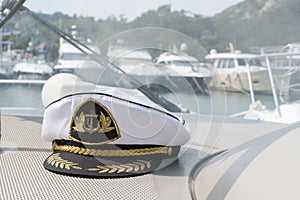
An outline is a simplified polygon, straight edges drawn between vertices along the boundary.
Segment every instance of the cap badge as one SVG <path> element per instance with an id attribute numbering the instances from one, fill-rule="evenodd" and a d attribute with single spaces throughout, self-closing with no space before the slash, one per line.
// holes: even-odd
<path id="1" fill-rule="evenodd" d="M 78 106 L 75 111 L 72 118 L 71 125 L 71 130 L 69 134 L 70 139 L 77 142 L 90 145 L 103 144 L 116 140 L 120 137 L 119 129 L 116 122 L 111 114 L 108 109 L 98 102 L 90 98 Z"/>
<path id="2" fill-rule="evenodd" d="M 84 114 L 82 111 L 80 115 L 75 117 L 74 122 L 75 123 L 74 130 L 81 132 L 87 132 L 91 134 L 93 134 L 97 132 L 99 132 L 106 133 L 116 128 L 114 127 L 110 127 L 111 123 L 111 118 L 109 117 L 105 117 L 105 115 L 101 112 L 100 111 L 100 116 L 97 114 L 95 114 L 95 110 L 91 109 L 93 110 L 90 110 L 90 114 Z"/>

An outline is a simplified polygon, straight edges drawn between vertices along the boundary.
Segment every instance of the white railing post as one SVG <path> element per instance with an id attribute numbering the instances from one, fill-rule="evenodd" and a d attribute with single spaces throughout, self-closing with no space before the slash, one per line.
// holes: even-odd
<path id="1" fill-rule="evenodd" d="M 250 69 L 249 63 L 248 62 L 246 63 L 247 71 L 248 81 L 250 93 L 251 99 L 251 103 L 254 103 L 255 101 L 254 91 L 253 86 L 251 74 Z"/>
<path id="2" fill-rule="evenodd" d="M 278 116 L 281 117 L 281 111 L 279 106 L 277 93 L 275 85 L 270 64 L 269 58 L 266 54 L 265 59 L 268 71 L 268 73 L 270 81 L 272 91 L 274 102 L 277 112 Z"/>

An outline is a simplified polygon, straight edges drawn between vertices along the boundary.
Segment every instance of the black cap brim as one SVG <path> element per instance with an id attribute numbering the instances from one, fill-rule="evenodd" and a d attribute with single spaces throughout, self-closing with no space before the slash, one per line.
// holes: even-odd
<path id="1" fill-rule="evenodd" d="M 110 178 L 127 177 L 141 175 L 155 171 L 165 167 L 169 165 L 176 160 L 180 149 L 180 145 L 175 147 L 167 147 L 172 149 L 168 154 L 158 153 L 143 155 L 119 156 L 97 156 L 87 155 L 71 152 L 59 151 L 55 151 L 46 159 L 44 163 L 44 167 L 48 170 L 53 172 L 66 175 L 82 177 L 103 178 Z"/>

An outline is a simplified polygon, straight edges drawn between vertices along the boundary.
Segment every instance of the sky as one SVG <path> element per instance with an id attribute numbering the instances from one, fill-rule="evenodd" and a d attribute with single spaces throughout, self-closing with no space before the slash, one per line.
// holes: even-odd
<path id="1" fill-rule="evenodd" d="M 75 12 L 77 15 L 88 16 L 92 16 L 98 19 L 104 19 L 112 15 L 116 16 L 125 15 L 123 16 L 129 20 L 132 20 L 138 16 L 140 16 L 140 14 L 149 10 L 156 10 L 159 6 L 168 4 L 172 5 L 172 10 L 179 10 L 183 9 L 191 12 L 195 14 L 198 14 L 206 16 L 212 16 L 220 12 L 226 8 L 233 5 L 243 1 L 244 0 L 142 0 L 144 1 L 138 0 L 27 0 L 24 5 L 32 10 L 36 12 L 40 12 L 44 13 L 51 14 L 57 11 L 63 12 L 64 14 L 73 15 Z"/>

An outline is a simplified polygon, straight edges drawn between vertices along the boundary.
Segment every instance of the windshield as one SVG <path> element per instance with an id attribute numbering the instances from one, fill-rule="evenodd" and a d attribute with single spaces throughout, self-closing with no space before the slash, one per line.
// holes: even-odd
<path id="1" fill-rule="evenodd" d="M 257 59 L 251 59 L 247 60 L 243 59 L 237 59 L 239 66 L 244 66 L 245 68 L 247 62 L 250 66 L 256 66 L 261 67 L 266 66 L 262 64 L 261 60 Z"/>
<path id="2" fill-rule="evenodd" d="M 150 8 L 146 8 L 133 12 L 124 11 L 124 15 L 115 11 L 109 14 L 98 12 L 91 12 L 87 13 L 77 5 L 75 10 L 69 10 L 62 6 L 47 9 L 47 5 L 40 6 L 33 1 L 28 0 L 24 5 L 44 20 L 48 22 L 62 32 L 86 45 L 80 50 L 42 24 L 34 19 L 28 11 L 17 12 L 2 28 L 2 55 L 3 60 L 0 75 L 2 80 L 1 87 L 6 93 L 2 93 L 1 106 L 5 109 L 29 107 L 43 111 L 43 107 L 41 102 L 30 105 L 21 100 L 18 104 L 8 99 L 12 96 L 17 99 L 22 99 L 28 95 L 28 102 L 40 101 L 40 96 L 34 98 L 25 90 L 35 90 L 35 94 L 39 95 L 45 82 L 36 83 L 32 86 L 33 79 L 44 80 L 58 73 L 69 73 L 76 74 L 86 81 L 103 85 L 140 90 L 153 100 L 163 98 L 175 103 L 178 107 L 185 108 L 196 113 L 205 114 L 230 115 L 247 109 L 251 100 L 243 94 L 249 93 L 249 88 L 240 88 L 240 86 L 232 86 L 232 81 L 226 79 L 222 80 L 216 79 L 214 68 L 204 57 L 211 52 L 224 53 L 231 52 L 255 54 L 281 52 L 293 52 L 298 43 L 292 43 L 290 38 L 279 40 L 274 38 L 262 39 L 267 33 L 254 34 L 251 28 L 242 26 L 235 30 L 232 36 L 222 32 L 235 23 L 240 23 L 237 16 L 225 23 L 218 13 L 222 13 L 226 16 L 228 5 L 239 7 L 235 2 L 229 3 L 220 10 L 211 15 L 205 14 L 205 10 L 201 11 L 188 6 L 174 4 L 166 5 L 159 3 Z M 30 52 L 32 58 L 36 58 L 42 51 L 46 62 L 53 70 L 52 74 L 44 74 L 41 78 L 34 75 L 27 76 L 28 84 L 23 83 L 11 84 L 8 80 L 15 80 L 19 74 L 15 75 L 13 69 L 16 64 L 24 61 L 25 52 Z M 270 57 L 271 66 L 295 66 L 299 60 L 297 55 L 278 58 Z M 225 97 L 225 92 L 227 96 L 227 101 L 222 101 L 222 109 L 213 108 L 214 95 Z M 282 84 L 282 78 L 294 70 L 290 69 L 285 72 L 274 72 L 275 84 Z M 177 55 L 183 59 L 157 62 L 161 55 Z M 249 64 L 255 66 L 266 66 L 266 60 L 263 58 L 249 60 Z M 229 66 L 224 68 L 233 68 L 237 64 L 245 67 L 245 60 L 237 58 L 237 62 L 232 60 Z M 267 105 L 274 106 L 273 96 L 259 96 Z M 95 55 L 91 57 L 100 55 L 101 59 L 96 59 L 98 63 L 91 64 L 87 54 Z M 192 66 L 185 71 L 172 67 L 166 67 L 170 64 L 177 66 Z M 80 61 L 69 65 L 59 61 Z M 21 88 L 25 93 L 20 96 L 22 92 L 15 92 L 15 88 Z M 199 61 L 188 61 L 185 57 L 193 57 Z M 291 85 L 280 85 L 281 91 Z M 229 91 L 235 90 L 239 93 L 227 93 L 227 83 Z M 233 106 L 235 101 L 240 102 L 239 106 Z M 247 29 L 250 36 L 244 37 Z M 241 17 L 241 20 L 253 20 Z M 278 21 L 277 27 L 282 26 Z M 294 84 L 298 80 L 292 79 Z M 265 92 L 260 92 L 256 95 L 260 95 Z M 228 60 L 225 56 L 222 60 Z M 141 52 L 138 56 L 136 52 Z M 10 59 L 6 59 L 8 55 Z"/>

